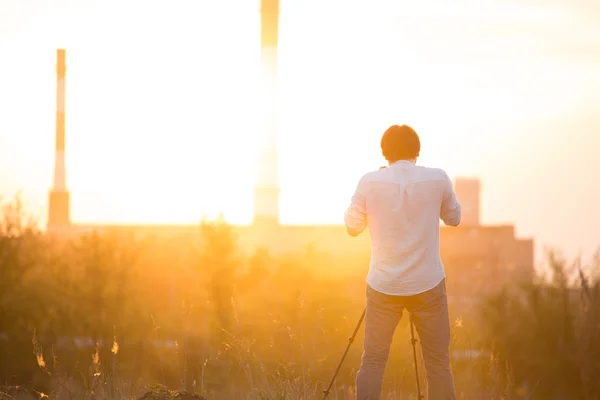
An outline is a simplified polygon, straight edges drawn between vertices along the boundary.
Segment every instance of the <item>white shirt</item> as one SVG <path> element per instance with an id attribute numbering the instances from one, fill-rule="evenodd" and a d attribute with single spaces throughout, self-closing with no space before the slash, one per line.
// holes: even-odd
<path id="1" fill-rule="evenodd" d="M 371 239 L 371 259 L 367 282 L 373 289 L 386 294 L 407 296 L 417 294 L 431 289 L 441 282 L 445 275 L 439 252 L 439 243 L 440 217 L 446 225 L 457 226 L 461 218 L 461 207 L 457 200 L 452 183 L 445 171 L 441 169 L 418 166 L 411 162 L 402 160 L 395 163 L 389 167 L 368 173 L 362 177 L 351 200 L 351 204 L 345 213 L 345 224 L 349 229 L 359 233 L 369 227 Z"/>

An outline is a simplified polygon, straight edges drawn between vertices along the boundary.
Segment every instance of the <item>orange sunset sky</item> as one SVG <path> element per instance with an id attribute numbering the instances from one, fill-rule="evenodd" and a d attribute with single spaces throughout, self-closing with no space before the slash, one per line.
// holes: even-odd
<path id="1" fill-rule="evenodd" d="M 538 252 L 545 245 L 559 246 L 571 257 L 581 250 L 587 258 L 600 243 L 600 3 L 595 1 L 507 0 L 405 1 L 391 0 L 282 0 L 280 20 L 280 76 L 279 165 L 281 189 L 281 219 L 283 223 L 342 223 L 343 213 L 360 175 L 383 164 L 379 147 L 380 134 L 393 122 L 412 125 L 422 137 L 421 164 L 444 167 L 451 176 L 477 176 L 483 180 L 482 217 L 483 223 L 515 223 L 518 236 L 535 236 Z M 52 181 L 55 104 L 55 50 L 67 48 L 67 185 L 72 194 L 72 220 L 83 223 L 197 222 L 202 214 L 215 215 L 221 210 L 232 223 L 250 222 L 260 122 L 257 98 L 260 53 L 258 0 L 183 1 L 101 0 L 0 0 L 0 195 L 10 198 L 20 189 L 29 209 L 44 219 L 48 191 Z"/>

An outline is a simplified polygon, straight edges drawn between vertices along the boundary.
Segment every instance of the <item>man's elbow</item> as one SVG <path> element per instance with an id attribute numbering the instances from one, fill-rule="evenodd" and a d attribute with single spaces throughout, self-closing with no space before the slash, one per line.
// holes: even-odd
<path id="1" fill-rule="evenodd" d="M 347 212 L 344 220 L 347 232 L 351 237 L 356 237 L 365 230 L 367 226 L 367 222 L 365 217 L 361 215 L 359 216 L 353 216 L 348 213 Z"/>
<path id="2" fill-rule="evenodd" d="M 348 227 L 347 228 L 347 233 L 352 237 L 357 237 L 361 232 L 352 228 Z"/>
<path id="3" fill-rule="evenodd" d="M 461 220 L 461 213 L 457 213 L 457 214 L 451 216 L 445 219 L 444 218 L 444 222 L 447 226 L 456 227 L 460 224 Z"/>
<path id="4" fill-rule="evenodd" d="M 346 222 L 346 228 L 347 232 L 351 237 L 355 237 L 361 234 L 366 228 L 366 222 L 364 221 L 352 221 L 352 223 L 350 223 Z"/>
<path id="5" fill-rule="evenodd" d="M 459 225 L 461 221 L 462 214 L 460 209 L 459 208 L 456 212 L 446 215 L 442 218 L 443 221 L 445 225 L 455 227 Z"/>
<path id="6" fill-rule="evenodd" d="M 453 227 L 455 227 L 459 226 L 461 220 L 459 219 L 461 218 L 458 218 L 454 219 L 449 219 L 444 221 L 445 225 Z"/>

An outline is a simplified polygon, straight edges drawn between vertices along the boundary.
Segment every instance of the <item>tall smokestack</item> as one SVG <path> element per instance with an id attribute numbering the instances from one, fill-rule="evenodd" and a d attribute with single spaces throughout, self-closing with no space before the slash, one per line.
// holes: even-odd
<path id="1" fill-rule="evenodd" d="M 69 193 L 66 187 L 65 143 L 65 118 L 66 76 L 66 51 L 63 49 L 57 49 L 57 63 L 56 67 L 57 77 L 56 100 L 56 123 L 55 162 L 53 187 L 49 195 L 48 231 L 63 227 L 70 225 L 70 202 Z"/>
<path id="2" fill-rule="evenodd" d="M 279 0 L 261 0 L 261 59 L 262 91 L 262 103 L 264 119 L 264 130 L 260 142 L 260 148 L 258 164 L 258 172 L 254 198 L 254 224 L 260 224 L 279 225 L 279 195 L 278 172 L 277 141 L 277 81 L 278 59 L 277 53 L 278 37 Z"/>

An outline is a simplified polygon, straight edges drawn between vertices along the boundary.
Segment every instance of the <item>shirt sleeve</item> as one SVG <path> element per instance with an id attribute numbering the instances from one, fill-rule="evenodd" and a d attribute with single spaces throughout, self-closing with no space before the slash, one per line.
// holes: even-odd
<path id="1" fill-rule="evenodd" d="M 445 185 L 444 190 L 440 213 L 440 217 L 446 225 L 451 226 L 458 226 L 461 220 L 461 206 L 456 197 L 452 182 L 448 176 L 446 175 Z"/>
<path id="2" fill-rule="evenodd" d="M 345 212 L 344 219 L 345 224 L 348 229 L 360 233 L 366 229 L 367 225 L 367 215 L 365 185 L 364 179 L 361 179 L 358 184 L 354 194 L 351 199 L 351 203 Z"/>

